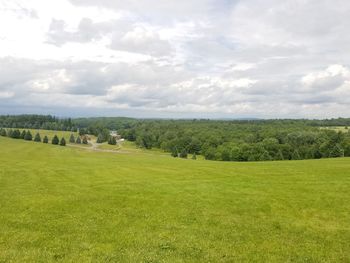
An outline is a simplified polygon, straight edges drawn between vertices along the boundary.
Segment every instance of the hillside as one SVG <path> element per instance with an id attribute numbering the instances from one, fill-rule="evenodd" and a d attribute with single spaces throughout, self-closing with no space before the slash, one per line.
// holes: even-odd
<path id="1" fill-rule="evenodd" d="M 347 262 L 350 257 L 350 158 L 295 161 L 254 162 L 242 163 L 179 159 L 153 152 L 132 151 L 122 153 L 97 152 L 71 147 L 64 147 L 0 137 L 0 262 L 48 262 L 52 261 L 71 262 L 97 261 L 102 262 L 233 262 L 241 261 L 265 262 Z"/>

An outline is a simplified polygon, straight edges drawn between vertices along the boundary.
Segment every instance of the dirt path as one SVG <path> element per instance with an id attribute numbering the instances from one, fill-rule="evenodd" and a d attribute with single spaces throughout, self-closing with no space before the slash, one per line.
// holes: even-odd
<path id="1" fill-rule="evenodd" d="M 67 146 L 77 148 L 91 151 L 102 152 L 119 153 L 130 153 L 130 152 L 123 150 L 114 150 L 102 149 L 98 148 L 98 144 L 94 142 L 90 142 L 89 145 L 91 146 L 82 146 L 71 144 L 67 144 Z"/>

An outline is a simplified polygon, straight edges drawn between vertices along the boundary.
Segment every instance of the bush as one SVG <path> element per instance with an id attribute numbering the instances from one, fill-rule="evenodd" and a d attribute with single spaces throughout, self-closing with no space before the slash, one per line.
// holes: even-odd
<path id="1" fill-rule="evenodd" d="M 175 147 L 173 148 L 172 148 L 171 152 L 171 156 L 176 158 L 177 156 L 178 158 L 178 152 L 176 147 Z"/>
<path id="2" fill-rule="evenodd" d="M 30 131 L 28 131 L 25 133 L 24 140 L 31 141 L 32 139 L 32 135 Z"/>
<path id="3" fill-rule="evenodd" d="M 81 139 L 79 135 L 76 140 L 77 145 L 78 144 L 81 144 Z"/>
<path id="4" fill-rule="evenodd" d="M 41 142 L 41 137 L 39 133 L 37 133 L 34 138 L 34 141 L 37 142 Z"/>
<path id="5" fill-rule="evenodd" d="M 27 131 L 23 130 L 20 136 L 21 139 L 25 139 L 26 132 Z"/>
<path id="6" fill-rule="evenodd" d="M 103 136 L 100 132 L 100 135 L 99 133 L 96 141 L 96 143 L 103 143 L 104 139 L 103 141 Z"/>
<path id="7" fill-rule="evenodd" d="M 2 128 L 0 130 L 0 136 L 7 136 L 6 130 Z"/>
<path id="8" fill-rule="evenodd" d="M 63 136 L 60 141 L 60 146 L 66 146 L 66 142 Z"/>
<path id="9" fill-rule="evenodd" d="M 48 143 L 48 137 L 45 135 L 43 139 L 43 143 Z"/>
<path id="10" fill-rule="evenodd" d="M 75 143 L 75 138 L 73 134 L 71 134 L 69 141 L 71 143 Z"/>
<path id="11" fill-rule="evenodd" d="M 15 131 L 14 129 L 12 133 L 11 131 L 11 138 L 18 139 L 20 139 L 21 135 L 20 131 L 17 129 Z"/>
<path id="12" fill-rule="evenodd" d="M 52 140 L 52 144 L 54 145 L 58 145 L 59 143 L 59 139 L 57 135 L 55 135 Z"/>
<path id="13" fill-rule="evenodd" d="M 114 136 L 110 136 L 108 142 L 108 144 L 112 145 L 116 145 L 117 143 L 116 138 Z"/>
<path id="14" fill-rule="evenodd" d="M 331 150 L 329 156 L 330 157 L 344 157 L 344 151 L 339 144 L 336 144 Z"/>
<path id="15" fill-rule="evenodd" d="M 188 155 L 188 154 L 186 149 L 183 149 L 180 154 L 179 157 L 182 158 L 187 159 Z"/>

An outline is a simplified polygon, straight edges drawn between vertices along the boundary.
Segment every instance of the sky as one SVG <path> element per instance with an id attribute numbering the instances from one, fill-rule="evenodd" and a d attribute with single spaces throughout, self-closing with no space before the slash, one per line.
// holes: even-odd
<path id="1" fill-rule="evenodd" d="M 346 0 L 144 0 L 62 0 L 58 1 L 32 0 L 0 0 L 0 114 L 52 114 L 58 116 L 115 116 L 175 118 L 317 118 L 350 117 L 350 1 Z"/>

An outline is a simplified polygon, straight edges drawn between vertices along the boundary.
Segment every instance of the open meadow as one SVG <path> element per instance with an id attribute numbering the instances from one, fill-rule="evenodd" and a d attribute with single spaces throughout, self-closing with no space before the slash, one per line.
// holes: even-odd
<path id="1" fill-rule="evenodd" d="M 299 161 L 232 163 L 174 158 L 151 151 L 147 154 L 97 152 L 71 147 L 64 147 L 0 137 L 0 262 L 87 262 L 235 262 L 239 261 L 264 262 L 350 262 L 350 159 L 346 158 Z"/>

